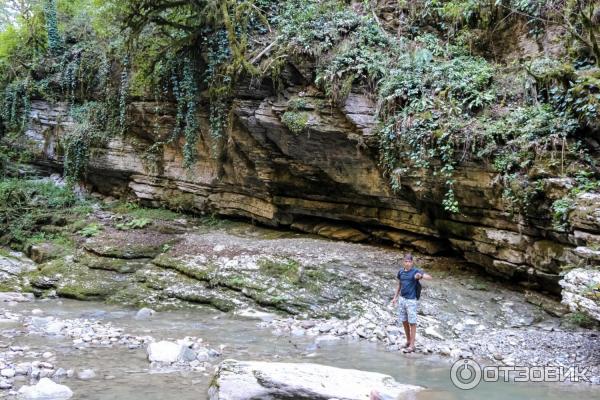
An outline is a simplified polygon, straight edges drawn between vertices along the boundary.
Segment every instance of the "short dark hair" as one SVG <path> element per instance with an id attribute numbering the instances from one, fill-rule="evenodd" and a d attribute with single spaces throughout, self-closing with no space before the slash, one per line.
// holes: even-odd
<path id="1" fill-rule="evenodd" d="M 413 257 L 411 253 L 406 253 L 403 258 L 405 262 L 406 261 L 413 261 Z"/>

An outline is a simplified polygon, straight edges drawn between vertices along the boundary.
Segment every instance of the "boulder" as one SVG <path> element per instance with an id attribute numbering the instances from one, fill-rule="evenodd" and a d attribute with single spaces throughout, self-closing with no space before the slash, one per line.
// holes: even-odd
<path id="1" fill-rule="evenodd" d="M 580 312 L 588 315 L 598 321 L 600 321 L 600 270 L 592 269 L 577 268 L 568 272 L 560 282 L 562 289 L 562 303 L 569 307 L 572 312 Z"/>
<path id="2" fill-rule="evenodd" d="M 72 398 L 73 392 L 67 386 L 58 384 L 47 378 L 43 378 L 35 385 L 28 385 L 21 387 L 18 393 L 19 398 L 31 400 L 60 400 Z"/>
<path id="3" fill-rule="evenodd" d="M 79 371 L 77 374 L 77 378 L 81 380 L 86 380 L 93 379 L 96 375 L 94 370 L 92 369 L 86 369 Z"/>
<path id="4" fill-rule="evenodd" d="M 147 351 L 149 361 L 154 362 L 173 363 L 177 361 L 179 357 L 182 350 L 182 346 L 178 343 L 166 341 L 160 341 L 148 344 Z"/>
<path id="5" fill-rule="evenodd" d="M 422 387 L 398 383 L 390 376 L 378 373 L 339 368 L 309 363 L 277 363 L 253 361 L 239 361 L 230 359 L 222 362 L 219 366 L 209 389 L 209 400 L 239 400 L 265 398 L 274 399 L 329 399 L 360 400 L 368 399 L 373 391 L 394 398 L 421 390 Z"/>
<path id="6" fill-rule="evenodd" d="M 136 313 L 135 318 L 136 319 L 147 319 L 151 317 L 155 314 L 155 311 L 149 308 L 142 308 Z"/>
<path id="7" fill-rule="evenodd" d="M 1 292 L 0 295 L 0 302 L 26 302 L 31 301 L 34 299 L 34 295 L 31 293 L 8 292 L 7 292 Z"/>
<path id="8" fill-rule="evenodd" d="M 29 249 L 29 255 L 32 260 L 37 263 L 40 264 L 45 262 L 56 258 L 60 256 L 64 253 L 64 249 L 62 247 L 50 242 L 42 242 L 44 243 L 33 244 Z"/>
<path id="9" fill-rule="evenodd" d="M 30 272 L 36 270 L 36 265 L 22 253 L 13 251 L 8 251 L 4 254 L 0 254 L 0 276 L 4 279 L 8 278 L 6 277 L 17 275 L 24 272 Z"/>
<path id="10" fill-rule="evenodd" d="M 148 345 L 147 350 L 148 358 L 150 362 L 168 363 L 183 362 L 189 362 L 197 358 L 197 353 L 184 343 L 179 343 L 167 341 L 152 342 Z"/>

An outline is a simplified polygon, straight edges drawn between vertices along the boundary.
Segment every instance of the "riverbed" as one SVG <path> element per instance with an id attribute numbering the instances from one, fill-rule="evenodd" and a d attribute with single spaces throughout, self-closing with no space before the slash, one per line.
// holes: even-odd
<path id="1" fill-rule="evenodd" d="M 146 319 L 135 319 L 136 310 L 100 303 L 60 299 L 48 299 L 1 306 L 1 311 L 17 315 L 13 322 L 3 321 L 1 343 L 4 351 L 11 346 L 28 346 L 31 351 L 52 353 L 50 361 L 61 368 L 76 370 L 94 369 L 95 378 L 82 380 L 74 376 L 60 381 L 71 388 L 76 399 L 113 399 L 146 400 L 172 398 L 185 399 L 205 399 L 213 368 L 223 359 L 306 362 L 385 373 L 391 375 L 399 382 L 424 386 L 428 389 L 418 394 L 416 399 L 562 399 L 598 398 L 598 386 L 586 384 L 499 383 L 481 383 L 476 389 L 465 391 L 455 388 L 450 379 L 450 361 L 446 358 L 430 355 L 406 355 L 375 342 L 348 340 L 318 340 L 314 337 L 279 334 L 260 326 L 258 319 L 238 316 L 208 308 L 159 312 Z M 199 337 L 212 347 L 219 349 L 221 356 L 212 359 L 206 371 L 172 368 L 154 368 L 148 361 L 144 346 L 132 349 L 120 345 L 77 347 L 73 345 L 73 340 L 59 335 L 41 335 L 29 332 L 23 324 L 33 314 L 45 317 L 51 316 L 58 320 L 80 319 L 119 327 L 129 335 L 151 336 L 154 340 L 175 340 L 190 336 Z M 28 382 L 23 379 L 15 381 L 15 388 Z M 271 318 L 267 313 L 262 318 Z"/>

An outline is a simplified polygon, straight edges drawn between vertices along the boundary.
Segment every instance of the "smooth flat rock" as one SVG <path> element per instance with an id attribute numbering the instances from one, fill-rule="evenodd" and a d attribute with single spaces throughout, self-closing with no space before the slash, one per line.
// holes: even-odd
<path id="1" fill-rule="evenodd" d="M 28 302 L 33 300 L 35 296 L 31 293 L 9 292 L 0 292 L 0 302 Z"/>
<path id="2" fill-rule="evenodd" d="M 369 399 L 370 394 L 374 391 L 385 397 L 396 398 L 400 396 L 422 390 L 422 387 L 398 383 L 391 376 L 378 373 L 349 369 L 345 369 L 309 363 L 287 363 L 248 361 L 239 361 L 230 359 L 222 362 L 219 366 L 209 389 L 209 400 L 216 400 L 285 399 L 302 399 L 325 400 L 329 399 L 348 400 L 364 400 Z"/>

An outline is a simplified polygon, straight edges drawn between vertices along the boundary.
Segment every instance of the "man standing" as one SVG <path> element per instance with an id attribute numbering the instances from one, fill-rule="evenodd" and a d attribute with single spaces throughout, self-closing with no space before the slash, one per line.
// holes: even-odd
<path id="1" fill-rule="evenodd" d="M 409 253 L 403 257 L 403 267 L 397 273 L 398 284 L 396 292 L 392 302 L 394 306 L 398 303 L 398 309 L 399 319 L 403 325 L 406 337 L 406 342 L 403 348 L 406 348 L 406 352 L 415 352 L 415 346 L 418 298 L 420 295 L 420 279 L 432 280 L 432 277 L 413 265 L 413 255 Z"/>

